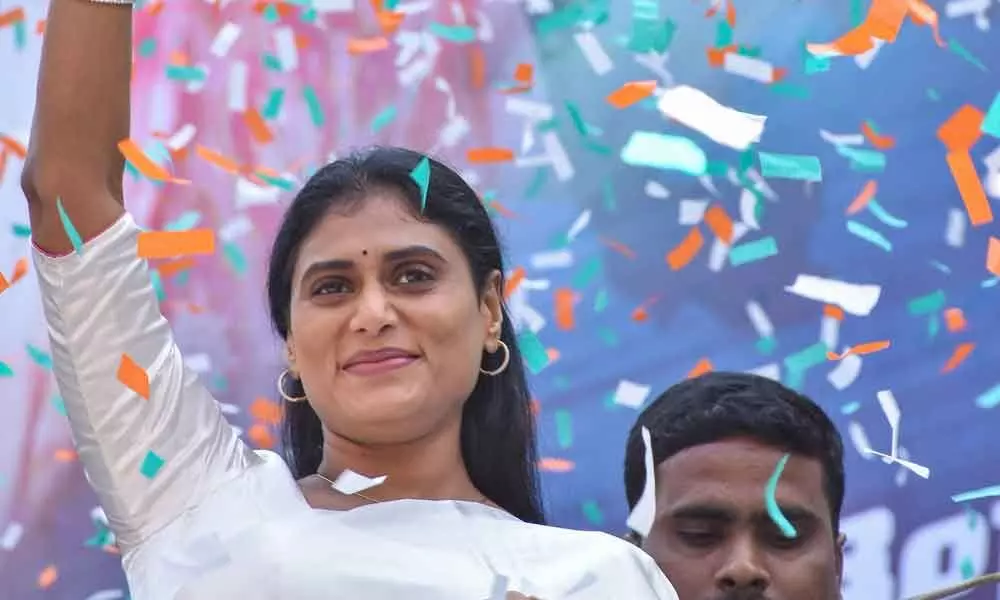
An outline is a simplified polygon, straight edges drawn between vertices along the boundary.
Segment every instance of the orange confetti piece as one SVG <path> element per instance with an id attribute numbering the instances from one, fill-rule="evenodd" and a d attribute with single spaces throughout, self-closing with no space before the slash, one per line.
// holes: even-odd
<path id="1" fill-rule="evenodd" d="M 472 84 L 473 90 L 482 90 L 486 84 L 486 61 L 484 52 L 481 46 L 476 45 L 469 49 L 470 68 L 471 72 L 470 76 Z"/>
<path id="2" fill-rule="evenodd" d="M 257 110 L 251 107 L 246 110 L 243 114 L 243 119 L 253 139 L 257 142 L 263 144 L 267 144 L 274 140 L 274 135 L 266 122 Z"/>
<path id="3" fill-rule="evenodd" d="M 962 106 L 938 128 L 936 135 L 949 152 L 956 152 L 967 151 L 975 145 L 982 135 L 981 127 L 985 116 L 983 112 L 974 106 L 966 104 Z"/>
<path id="4" fill-rule="evenodd" d="M 673 249 L 666 255 L 666 261 L 672 270 L 678 270 L 690 263 L 704 245 L 704 239 L 702 234 L 697 227 L 692 227 L 684 239 Z"/>
<path id="5" fill-rule="evenodd" d="M 40 573 L 37 580 L 37 584 L 40 589 L 47 589 L 53 585 L 58 578 L 58 569 L 53 565 L 48 565 Z"/>
<path id="6" fill-rule="evenodd" d="M 376 11 L 376 18 L 383 32 L 387 36 L 391 36 L 396 32 L 403 22 L 405 18 L 405 13 L 380 9 Z"/>
<path id="7" fill-rule="evenodd" d="M 4 292 L 6 290 L 10 287 L 9 283 L 2 273 L 0 273 L 0 293 Z"/>
<path id="8" fill-rule="evenodd" d="M 988 242 L 986 265 L 987 270 L 1000 278 L 1000 239 L 995 237 L 991 237 Z"/>
<path id="9" fill-rule="evenodd" d="M 515 69 L 514 80 L 523 85 L 528 86 L 532 85 L 534 72 L 532 64 L 527 63 L 519 63 Z"/>
<path id="10" fill-rule="evenodd" d="M 709 66 L 715 68 L 719 68 L 723 66 L 725 62 L 725 55 L 729 53 L 735 52 L 739 49 L 736 45 L 729 45 L 724 47 L 712 48 L 707 49 L 707 55 Z"/>
<path id="11" fill-rule="evenodd" d="M 46 28 L 47 23 L 46 19 L 40 19 L 36 22 L 35 31 L 36 35 L 44 35 Z"/>
<path id="12" fill-rule="evenodd" d="M 875 132 L 867 122 L 864 122 L 861 129 L 864 136 L 877 150 L 886 150 L 895 146 L 895 140 L 892 136 L 881 135 Z"/>
<path id="13" fill-rule="evenodd" d="M 858 195 L 846 209 L 846 214 L 851 215 L 855 214 L 864 209 L 875 196 L 877 189 L 877 180 L 871 180 L 866 183 L 864 187 Z"/>
<path id="14" fill-rule="evenodd" d="M 546 348 L 546 354 L 548 358 L 550 363 L 554 363 L 559 359 L 561 355 L 558 349 L 554 348 Z"/>
<path id="15" fill-rule="evenodd" d="M 0 13 L 0 27 L 10 26 L 20 22 L 23 22 L 25 18 L 25 13 L 23 7 L 17 7 Z"/>
<path id="16" fill-rule="evenodd" d="M 278 425 L 281 421 L 282 412 L 279 404 L 266 398 L 261 397 L 254 400 L 249 407 L 249 413 L 256 420 L 269 425 Z"/>
<path id="17" fill-rule="evenodd" d="M 183 259 L 173 260 L 159 265 L 157 269 L 159 272 L 162 278 L 168 278 L 195 266 L 195 260 L 192 258 L 181 258 Z"/>
<path id="18" fill-rule="evenodd" d="M 563 473 L 572 471 L 575 467 L 575 462 L 565 459 L 546 457 L 539 459 L 538 465 L 540 470 L 550 472 Z"/>
<path id="19" fill-rule="evenodd" d="M 200 145 L 196 146 L 196 154 L 203 159 L 227 172 L 234 174 L 239 174 L 240 167 L 238 162 L 216 151 Z"/>
<path id="20" fill-rule="evenodd" d="M 143 398 L 148 400 L 150 396 L 150 384 L 147 372 L 127 354 L 123 354 L 121 360 L 117 374 L 117 377 L 120 382 Z"/>
<path id="21" fill-rule="evenodd" d="M 509 298 L 517 289 L 524 280 L 526 276 L 526 270 L 520 266 L 515 268 L 505 283 L 504 290 L 504 299 Z"/>
<path id="22" fill-rule="evenodd" d="M 942 369 L 942 373 L 946 373 L 954 370 L 968 357 L 975 348 L 975 344 L 971 342 L 966 342 L 958 345 Z"/>
<path id="23" fill-rule="evenodd" d="M 349 40 L 347 49 L 349 54 L 353 55 L 375 53 L 389 48 L 389 42 L 387 38 L 381 36 L 372 38 L 353 38 Z"/>
<path id="24" fill-rule="evenodd" d="M 275 448 L 276 440 L 274 435 L 265 425 L 257 423 L 252 425 L 247 432 L 248 438 L 254 446 L 258 448 L 269 449 Z"/>
<path id="25" fill-rule="evenodd" d="M 150 159 L 132 139 L 126 139 L 119 142 L 118 147 L 120 151 L 129 163 L 145 177 L 154 181 L 161 182 L 168 182 L 182 184 L 186 184 L 191 182 L 173 178 L 167 170 Z"/>
<path id="26" fill-rule="evenodd" d="M 970 223 L 974 226 L 981 226 L 992 222 L 994 218 L 991 207 L 969 152 L 965 151 L 950 151 L 945 158 L 955 181 L 969 217 Z"/>
<path id="27" fill-rule="evenodd" d="M 823 311 L 823 315 L 829 317 L 833 318 L 839 321 L 844 321 L 844 314 L 843 310 L 839 307 L 834 305 L 824 305 Z"/>
<path id="28" fill-rule="evenodd" d="M 213 231 L 209 229 L 194 229 L 181 231 L 142 231 L 138 237 L 138 257 L 147 259 L 164 258 L 193 255 L 207 255 L 215 252 L 215 236 Z"/>
<path id="29" fill-rule="evenodd" d="M 599 241 L 629 259 L 635 259 L 637 255 L 636 252 L 624 244 L 615 240 L 599 237 Z"/>
<path id="30" fill-rule="evenodd" d="M 860 356 L 870 354 L 884 350 L 890 347 L 891 342 L 887 340 L 868 342 L 849 347 L 846 351 L 839 355 L 833 352 L 827 352 L 827 358 L 832 361 L 836 360 L 840 360 L 852 354 Z"/>
<path id="31" fill-rule="evenodd" d="M 949 332 L 955 333 L 966 329 L 967 323 L 962 310 L 958 308 L 949 308 L 944 311 L 944 315 L 946 326 Z"/>
<path id="32" fill-rule="evenodd" d="M 865 19 L 862 23 L 831 43 L 819 44 L 807 44 L 807 50 L 813 54 L 827 55 L 831 54 L 848 55 L 859 55 L 869 50 L 874 46 L 872 38 L 891 43 L 895 40 L 909 11 L 907 3 L 899 0 L 873 0 Z"/>
<path id="33" fill-rule="evenodd" d="M 616 108 L 622 109 L 637 103 L 652 95 L 656 88 L 656 80 L 648 80 L 646 81 L 635 81 L 626 83 L 606 97 L 607 102 Z"/>
<path id="34" fill-rule="evenodd" d="M 696 364 L 688 373 L 687 378 L 694 378 L 710 372 L 714 370 L 712 362 L 707 358 L 701 358 Z"/>
<path id="35" fill-rule="evenodd" d="M 634 321 L 640 322 L 644 321 L 648 319 L 648 309 L 644 306 L 640 306 L 635 308 L 632 312 L 631 317 Z"/>
<path id="36" fill-rule="evenodd" d="M 17 283 L 20 280 L 28 273 L 29 263 L 26 258 L 22 257 L 15 264 L 15 265 L 11 280 L 11 284 Z"/>
<path id="37" fill-rule="evenodd" d="M 25 159 L 27 156 L 27 148 L 17 140 L 8 136 L 0 134 L 0 145 L 11 152 L 20 159 Z"/>
<path id="38" fill-rule="evenodd" d="M 57 449 L 54 454 L 54 459 L 60 462 L 66 463 L 73 462 L 77 459 L 78 456 L 75 450 L 71 449 Z"/>
<path id="39" fill-rule="evenodd" d="M 556 290 L 554 296 L 555 316 L 557 327 L 563 330 L 571 330 L 574 326 L 574 303 L 576 295 L 573 291 L 569 289 L 562 288 Z"/>
<path id="40" fill-rule="evenodd" d="M 506 218 L 518 218 L 518 214 L 513 211 L 498 201 L 496 200 L 491 200 L 488 204 L 489 207 L 493 209 L 502 216 Z"/>
<path id="41" fill-rule="evenodd" d="M 708 208 L 705 212 L 703 217 L 706 224 L 712 231 L 714 235 L 726 244 L 731 244 L 733 233 L 733 222 L 723 208 L 719 205 L 715 204 Z"/>
<path id="42" fill-rule="evenodd" d="M 467 161 L 474 163 L 486 163 L 501 162 L 513 160 L 514 154 L 512 150 L 506 148 L 492 147 L 480 147 L 467 150 Z"/>

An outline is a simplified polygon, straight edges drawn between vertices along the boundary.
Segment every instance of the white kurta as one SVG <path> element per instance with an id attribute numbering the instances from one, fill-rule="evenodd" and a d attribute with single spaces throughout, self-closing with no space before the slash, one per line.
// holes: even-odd
<path id="1" fill-rule="evenodd" d="M 311 509 L 283 461 L 273 452 L 250 450 L 223 417 L 215 400 L 184 364 L 165 317 L 161 315 L 146 263 L 137 256 L 138 227 L 127 213 L 105 232 L 84 245 L 82 253 L 53 258 L 35 251 L 56 373 L 81 460 L 119 542 L 132 595 L 136 600 L 183 599 L 347 599 L 470 600 L 501 599 L 508 590 L 547 600 L 572 599 L 677 600 L 676 592 L 647 555 L 611 535 L 526 524 L 498 509 L 470 502 L 404 500 L 375 504 L 341 512 Z M 125 354 L 147 371 L 151 392 L 147 400 L 124 385 L 117 375 Z M 158 471 L 149 475 L 158 458 L 164 461 Z"/>

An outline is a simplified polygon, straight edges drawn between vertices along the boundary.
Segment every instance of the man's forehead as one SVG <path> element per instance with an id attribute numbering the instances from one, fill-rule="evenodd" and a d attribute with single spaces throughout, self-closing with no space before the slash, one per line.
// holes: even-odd
<path id="1" fill-rule="evenodd" d="M 656 469 L 657 511 L 672 511 L 676 508 L 695 505 L 710 505 L 736 512 L 757 512 L 764 503 L 764 489 L 785 451 L 751 439 L 735 438 L 690 447 L 661 462 Z M 822 514 L 829 510 L 824 488 L 823 467 L 818 460 L 796 454 L 792 454 L 782 473 L 776 493 L 779 504 L 797 505 Z"/>

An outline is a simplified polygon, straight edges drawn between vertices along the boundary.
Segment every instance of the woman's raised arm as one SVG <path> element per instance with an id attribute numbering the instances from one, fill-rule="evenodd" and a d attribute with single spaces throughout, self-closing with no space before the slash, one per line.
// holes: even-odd
<path id="1" fill-rule="evenodd" d="M 59 199 L 83 240 L 92 238 L 114 223 L 123 212 L 122 183 L 124 160 L 117 148 L 118 142 L 129 136 L 132 5 L 82 0 L 51 0 L 47 19 L 28 156 L 22 175 L 22 186 L 28 200 L 34 241 L 41 248 L 56 255 L 73 251 L 73 246 L 62 225 L 56 204 Z"/>
<path id="2" fill-rule="evenodd" d="M 121 186 L 124 165 L 116 144 L 128 136 L 132 7 L 81 0 L 51 0 L 29 156 L 23 179 L 36 246 L 34 257 L 44 305 L 55 372 L 81 462 L 126 555 L 227 482 L 240 476 L 256 459 L 222 416 L 217 403 L 184 363 L 166 319 L 162 315 L 146 262 L 138 256 L 139 228 L 124 211 Z M 59 198 L 72 227 L 63 225 L 59 209 Z"/>

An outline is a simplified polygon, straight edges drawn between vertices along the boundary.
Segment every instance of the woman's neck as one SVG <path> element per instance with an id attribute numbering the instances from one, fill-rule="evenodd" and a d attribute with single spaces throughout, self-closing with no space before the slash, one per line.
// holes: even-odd
<path id="1" fill-rule="evenodd" d="M 369 477 L 386 476 L 386 480 L 378 486 L 362 491 L 365 495 L 381 500 L 408 499 L 444 499 L 481 500 L 481 494 L 472 483 L 461 455 L 458 431 L 444 432 L 411 442 L 388 445 L 366 445 L 349 440 L 325 429 L 323 458 L 318 470 L 319 474 L 334 481 L 345 469 Z"/>

